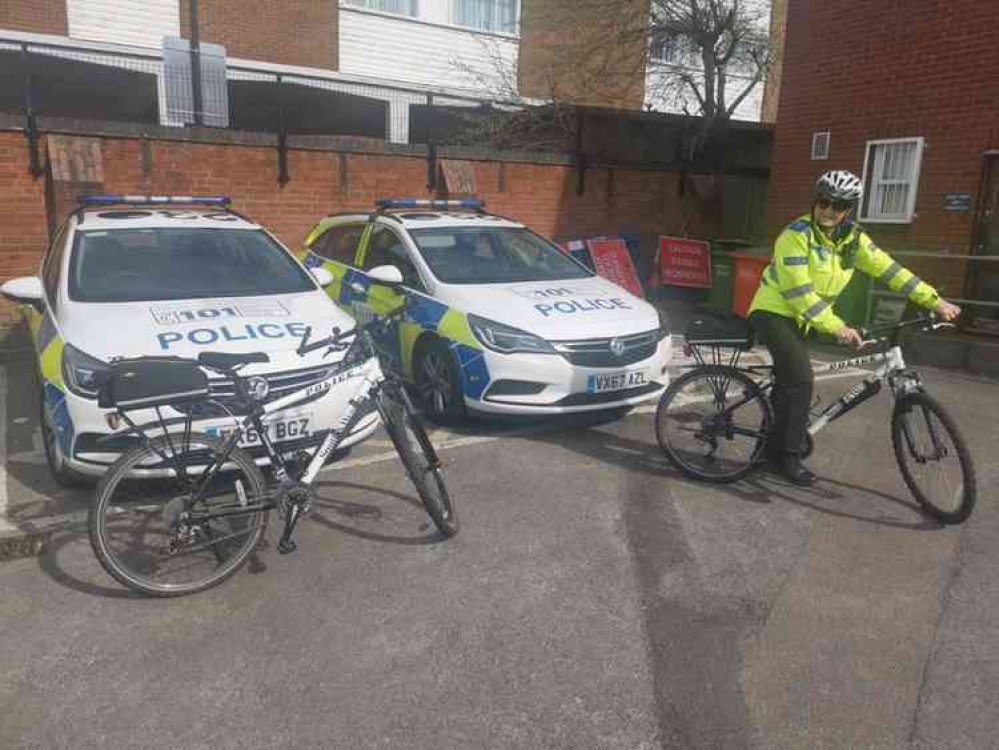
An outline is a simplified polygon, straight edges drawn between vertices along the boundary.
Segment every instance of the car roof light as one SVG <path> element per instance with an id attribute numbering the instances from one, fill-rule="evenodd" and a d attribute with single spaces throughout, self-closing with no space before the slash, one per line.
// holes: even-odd
<path id="1" fill-rule="evenodd" d="M 153 196 L 131 195 L 92 195 L 79 197 L 79 201 L 82 206 L 131 205 L 193 205 L 226 206 L 230 204 L 231 200 L 229 196 Z"/>
<path id="2" fill-rule="evenodd" d="M 376 200 L 376 206 L 381 210 L 396 208 L 437 208 L 441 209 L 456 208 L 464 208 L 478 210 L 482 210 L 486 204 L 478 198 L 448 199 L 426 199 L 404 198 L 386 198 Z"/>

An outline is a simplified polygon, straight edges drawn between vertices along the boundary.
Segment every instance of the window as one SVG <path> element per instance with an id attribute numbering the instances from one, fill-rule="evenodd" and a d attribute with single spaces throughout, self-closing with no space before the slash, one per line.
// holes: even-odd
<path id="1" fill-rule="evenodd" d="M 650 51 L 649 53 L 651 61 L 661 63 L 681 63 L 678 41 L 675 36 L 665 29 L 661 27 L 653 27 L 650 40 Z"/>
<path id="2" fill-rule="evenodd" d="M 64 223 L 57 233 L 43 263 L 43 282 L 48 302 L 53 310 L 57 308 L 58 302 L 58 288 L 67 229 L 68 224 Z"/>
<path id="3" fill-rule="evenodd" d="M 389 13 L 394 13 L 414 17 L 418 16 L 418 0 L 348 0 L 348 4 Z"/>
<path id="4" fill-rule="evenodd" d="M 355 265 L 356 251 L 366 226 L 364 224 L 333 227 L 329 229 L 312 242 L 310 250 L 327 259 L 348 265 Z"/>
<path id="5" fill-rule="evenodd" d="M 377 227 L 373 233 L 368 246 L 362 266 L 363 270 L 367 271 L 379 266 L 387 265 L 396 267 L 402 274 L 404 284 L 409 287 L 424 292 L 424 287 L 418 272 L 409 255 L 401 239 L 392 231 L 384 227 Z"/>
<path id="6" fill-rule="evenodd" d="M 452 0 L 452 23 L 486 31 L 507 33 L 512 34 L 517 32 L 517 0 Z"/>
<path id="7" fill-rule="evenodd" d="M 811 160 L 824 160 L 829 158 L 830 140 L 830 131 L 812 133 Z"/>
<path id="8" fill-rule="evenodd" d="M 480 284 L 562 280 L 587 278 L 593 275 L 585 268 L 567 256 L 551 243 L 526 229 L 514 228 L 416 228 L 410 233 L 435 276 L 445 283 L 460 284 Z"/>
<path id="9" fill-rule="evenodd" d="M 309 292 L 315 289 L 313 281 L 289 254 L 263 231 L 195 228 L 151 228 L 77 232 L 69 272 L 69 297 L 80 302 L 119 302 L 232 297 Z"/>
<path id="10" fill-rule="evenodd" d="M 923 137 L 899 139 L 868 141 L 866 149 L 864 168 L 864 195 L 860 215 L 862 221 L 893 223 L 909 223 L 913 219 L 924 141 Z"/>

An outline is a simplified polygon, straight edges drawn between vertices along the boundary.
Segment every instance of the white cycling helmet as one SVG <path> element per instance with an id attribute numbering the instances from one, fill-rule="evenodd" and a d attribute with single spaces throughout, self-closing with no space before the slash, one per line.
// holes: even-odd
<path id="1" fill-rule="evenodd" d="M 862 180 L 854 174 L 845 170 L 833 170 L 822 174 L 815 183 L 813 193 L 813 198 L 826 197 L 832 200 L 841 200 L 855 202 L 861 198 L 863 191 Z"/>

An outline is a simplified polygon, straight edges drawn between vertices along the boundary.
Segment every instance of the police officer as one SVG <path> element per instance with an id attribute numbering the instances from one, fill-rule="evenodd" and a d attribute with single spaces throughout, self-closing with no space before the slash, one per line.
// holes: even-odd
<path id="1" fill-rule="evenodd" d="M 764 271 L 747 318 L 761 341 L 768 347 L 774 363 L 776 384 L 771 395 L 777 420 L 767 446 L 770 458 L 789 481 L 807 487 L 815 482 L 816 476 L 802 465 L 800 454 L 804 446 L 814 378 L 804 336 L 811 327 L 834 336 L 842 345 L 860 346 L 863 338 L 833 312 L 833 303 L 852 277 L 855 268 L 886 284 L 889 288 L 921 306 L 935 311 L 944 321 L 958 317 L 961 308 L 940 298 L 937 292 L 878 248 L 868 235 L 850 217 L 862 194 L 862 180 L 846 170 L 824 172 L 814 185 L 811 212 L 791 223 L 778 237 L 771 263 Z"/>

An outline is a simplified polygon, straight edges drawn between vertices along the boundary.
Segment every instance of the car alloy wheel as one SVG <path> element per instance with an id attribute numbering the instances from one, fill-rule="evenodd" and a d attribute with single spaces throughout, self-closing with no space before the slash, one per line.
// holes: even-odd
<path id="1" fill-rule="evenodd" d="M 416 367 L 416 384 L 420 402 L 427 416 L 435 422 L 443 423 L 459 421 L 465 412 L 461 387 L 458 377 L 457 367 L 449 350 L 442 341 L 431 341 L 421 348 Z"/>

